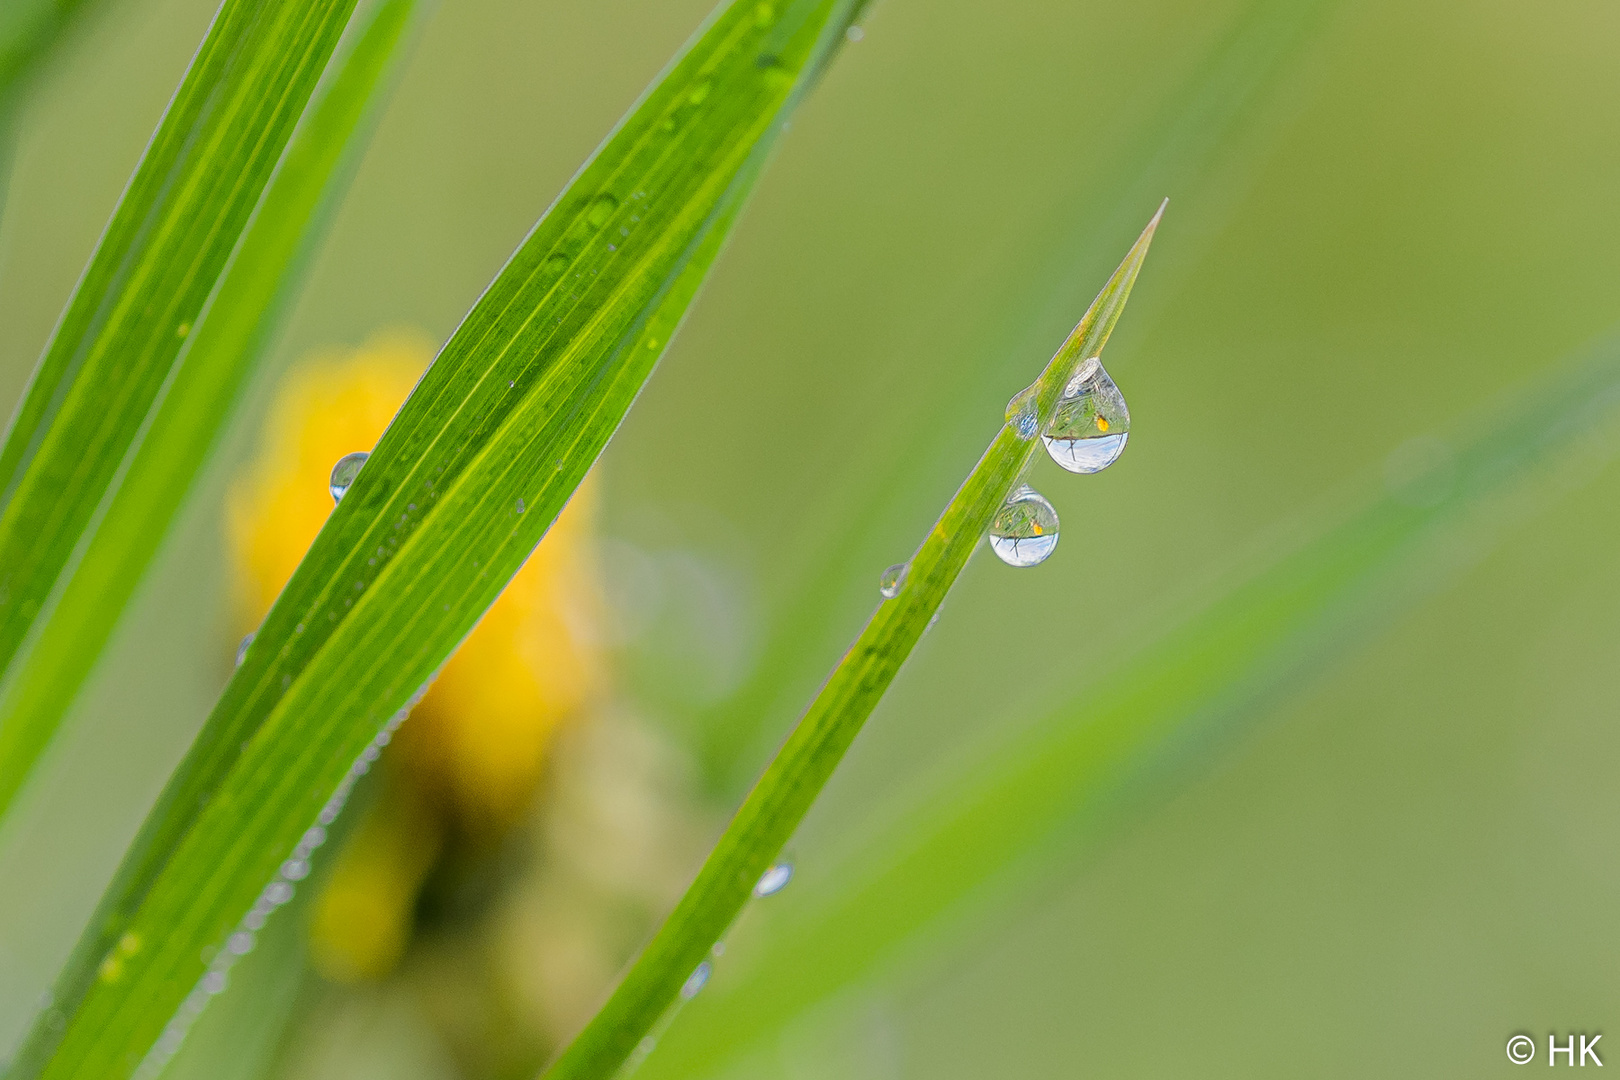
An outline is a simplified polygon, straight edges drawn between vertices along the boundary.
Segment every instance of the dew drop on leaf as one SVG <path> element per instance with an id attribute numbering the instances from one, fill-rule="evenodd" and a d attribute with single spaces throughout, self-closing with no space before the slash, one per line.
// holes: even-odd
<path id="1" fill-rule="evenodd" d="M 244 662 L 246 654 L 256 635 L 256 632 L 250 632 L 241 639 L 236 651 L 235 658 L 235 664 L 239 667 Z"/>
<path id="2" fill-rule="evenodd" d="M 339 502 L 350 487 L 369 456 L 369 452 L 355 452 L 343 456 L 333 467 L 329 481 L 329 489 L 335 502 Z"/>
<path id="3" fill-rule="evenodd" d="M 1130 423 L 1129 413 L 1123 396 L 1098 359 L 1094 357 L 1085 361 L 1066 387 L 1055 414 L 1043 437 L 1049 454 L 1056 463 L 1068 471 L 1083 474 L 1095 473 L 1113 463 L 1121 454 L 1126 444 Z"/>
<path id="4" fill-rule="evenodd" d="M 893 564 L 882 572 L 879 583 L 881 595 L 888 600 L 897 596 L 903 587 L 909 570 L 909 563 Z"/>
<path id="5" fill-rule="evenodd" d="M 1059 536 L 1059 522 L 1057 512 L 1046 499 L 1028 485 L 1023 485 L 1011 494 L 993 519 L 989 532 L 992 549 L 1003 562 L 1015 567 L 1029 567 L 1043 562 L 1056 547 Z"/>
<path id="6" fill-rule="evenodd" d="M 754 887 L 753 892 L 756 897 L 770 896 L 784 889 L 790 882 L 795 869 L 791 863 L 781 862 L 773 865 L 766 870 Z"/>
<path id="7" fill-rule="evenodd" d="M 1020 439 L 1027 440 L 1035 436 L 1038 419 L 1036 410 L 1037 400 L 1037 387 L 1032 384 L 1017 394 L 1009 401 L 1005 414 L 1006 420 Z"/>
<path id="8" fill-rule="evenodd" d="M 685 1000 L 690 1000 L 700 992 L 706 984 L 712 972 L 712 965 L 706 960 L 701 962 L 684 983 L 680 990 L 680 996 Z"/>
<path id="9" fill-rule="evenodd" d="M 606 224 L 618 207 L 618 198 L 608 193 L 603 193 L 596 197 L 587 213 L 587 222 L 594 228 L 599 228 Z"/>

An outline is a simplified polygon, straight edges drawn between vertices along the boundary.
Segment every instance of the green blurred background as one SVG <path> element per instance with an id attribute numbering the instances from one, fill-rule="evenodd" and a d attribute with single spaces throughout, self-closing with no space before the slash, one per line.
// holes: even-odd
<path id="1" fill-rule="evenodd" d="M 1131 449 L 1105 474 L 1077 479 L 1042 461 L 1034 479 L 1063 516 L 1063 543 L 1047 565 L 1019 572 L 979 557 L 793 844 L 798 876 L 779 908 L 750 910 L 708 990 L 679 1016 L 645 1074 L 823 1077 L 1496 1075 L 1510 1033 L 1559 1031 L 1601 1032 L 1620 1019 L 1620 863 L 1618 475 L 1612 470 L 1551 505 L 1475 563 L 1249 715 L 1198 742 L 1171 781 L 1144 777 L 1106 808 L 1049 826 L 1056 834 L 922 933 L 877 957 L 862 979 L 694 1071 L 679 1056 L 683 1024 L 727 1030 L 728 981 L 766 961 L 795 908 L 838 890 L 841 859 L 927 779 L 1071 698 L 1229 569 L 1381 478 L 1390 450 L 1533 382 L 1619 322 L 1620 10 L 1598 0 L 1513 3 L 884 0 L 803 109 L 689 323 L 603 460 L 603 567 L 625 639 L 614 660 L 620 694 L 691 753 L 698 788 L 721 809 L 736 801 L 876 601 L 877 571 L 905 556 L 1164 194 L 1172 206 L 1106 361 L 1133 409 Z M 431 18 L 271 364 L 403 324 L 443 339 L 554 194 L 707 11 L 707 0 L 454 0 Z M 18 1034 L 145 810 L 223 683 L 229 657 L 220 510 L 225 480 L 250 449 L 269 386 L 261 382 L 41 777 L 0 839 L 0 1045 Z M 211 0 L 114 0 L 62 49 L 22 114 L 0 236 L 0 404 L 9 409 L 212 12 Z M 443 1076 L 421 1061 L 374 1058 L 350 1075 Z"/>

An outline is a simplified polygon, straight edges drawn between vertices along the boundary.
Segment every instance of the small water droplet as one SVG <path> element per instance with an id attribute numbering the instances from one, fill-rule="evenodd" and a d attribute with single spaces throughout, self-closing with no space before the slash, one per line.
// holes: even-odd
<path id="1" fill-rule="evenodd" d="M 227 940 L 226 950 L 233 955 L 244 955 L 252 949 L 255 942 L 254 935 L 246 931 L 237 931 Z"/>
<path id="2" fill-rule="evenodd" d="M 562 274 L 567 268 L 571 261 L 569 257 L 560 253 L 555 253 L 548 257 L 543 264 L 543 270 L 547 275 L 554 276 Z"/>
<path id="3" fill-rule="evenodd" d="M 1126 445 L 1130 423 L 1129 412 L 1123 396 L 1098 359 L 1094 357 L 1085 361 L 1066 387 L 1055 414 L 1043 436 L 1049 454 L 1056 463 L 1068 471 L 1083 474 L 1095 473 L 1110 465 L 1119 457 Z"/>
<path id="4" fill-rule="evenodd" d="M 587 223 L 594 228 L 599 228 L 606 224 L 618 207 L 620 201 L 610 193 L 602 193 L 596 197 L 587 213 Z"/>
<path id="5" fill-rule="evenodd" d="M 706 960 L 701 962 L 684 983 L 680 990 L 680 996 L 686 1000 L 690 1000 L 700 992 L 706 984 L 712 972 L 712 965 Z"/>
<path id="6" fill-rule="evenodd" d="M 355 452 L 343 456 L 333 467 L 329 480 L 329 489 L 335 502 L 339 502 L 352 484 L 369 456 L 369 452 Z"/>
<path id="7" fill-rule="evenodd" d="M 191 323 L 187 322 L 182 322 L 177 328 L 177 336 L 183 338 L 189 335 L 191 328 Z"/>
<path id="8" fill-rule="evenodd" d="M 909 563 L 902 563 L 892 565 L 885 569 L 879 577 L 880 593 L 885 599 L 891 599 L 897 596 L 902 589 L 909 571 Z"/>
<path id="9" fill-rule="evenodd" d="M 784 889 L 790 882 L 794 872 L 793 864 L 786 862 L 780 862 L 773 865 L 764 872 L 752 891 L 756 897 L 770 896 Z"/>
<path id="10" fill-rule="evenodd" d="M 208 995 L 218 995 L 225 990 L 227 983 L 227 975 L 222 971 L 214 971 L 208 973 L 201 982 L 201 987 Z"/>
<path id="11" fill-rule="evenodd" d="M 284 863 L 281 869 L 281 873 L 287 880 L 295 882 L 307 877 L 310 871 L 310 864 L 304 859 L 293 859 Z"/>
<path id="12" fill-rule="evenodd" d="M 126 932 L 120 939 L 117 946 L 118 953 L 126 957 L 133 956 L 140 951 L 142 942 L 138 934 L 131 932 Z"/>
<path id="13" fill-rule="evenodd" d="M 1037 401 L 1037 387 L 1032 383 L 1009 400 L 1005 414 L 1006 420 L 1020 439 L 1025 440 L 1031 439 L 1035 435 L 1038 421 L 1036 409 Z"/>
<path id="14" fill-rule="evenodd" d="M 1043 562 L 1056 547 L 1059 536 L 1059 522 L 1057 512 L 1046 499 L 1028 485 L 1023 485 L 1012 494 L 996 514 L 989 529 L 991 547 L 1006 564 L 1016 567 L 1029 567 Z"/>
<path id="15" fill-rule="evenodd" d="M 249 633 L 242 638 L 236 651 L 235 658 L 235 664 L 239 667 L 244 662 L 246 654 L 256 635 L 256 631 Z"/>
<path id="16" fill-rule="evenodd" d="M 518 498 L 515 505 L 517 513 L 521 514 L 526 511 L 526 505 L 524 499 Z"/>
<path id="17" fill-rule="evenodd" d="M 855 43 L 860 42 L 864 37 L 864 31 L 859 25 L 850 25 L 846 30 L 845 35 L 848 41 Z"/>
<path id="18" fill-rule="evenodd" d="M 269 886 L 265 893 L 265 898 L 273 905 L 279 906 L 291 900 L 294 894 L 294 889 L 290 884 L 278 881 Z"/>
<path id="19" fill-rule="evenodd" d="M 694 87 L 688 96 L 689 103 L 695 106 L 701 104 L 708 96 L 712 88 L 711 83 L 706 80 Z"/>

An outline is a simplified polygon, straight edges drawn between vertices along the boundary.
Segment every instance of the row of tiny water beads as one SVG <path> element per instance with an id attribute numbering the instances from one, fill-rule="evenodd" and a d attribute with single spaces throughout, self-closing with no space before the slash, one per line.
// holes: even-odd
<path id="1" fill-rule="evenodd" d="M 430 679 L 391 717 L 375 738 L 361 751 L 318 814 L 316 824 L 307 831 L 222 946 L 209 947 L 202 952 L 206 970 L 135 1073 L 136 1080 L 154 1080 L 179 1049 L 191 1027 L 212 998 L 226 990 L 230 969 L 255 946 L 256 936 L 274 911 L 292 900 L 298 884 L 310 874 L 312 854 L 328 840 L 328 828 L 337 820 L 358 781 L 367 774 L 406 718 L 427 691 Z M 335 503 L 341 500 L 369 455 L 359 452 L 343 456 L 334 467 L 328 486 Z M 240 667 L 255 636 L 250 632 L 239 644 L 234 662 Z"/>
<path id="2" fill-rule="evenodd" d="M 1041 436 L 1052 461 L 1071 473 L 1094 474 L 1111 465 L 1121 455 L 1128 439 L 1130 416 L 1122 394 L 1096 356 L 1085 360 L 1065 387 L 1054 416 Z M 989 526 L 990 547 L 1003 562 L 1020 569 L 1044 562 L 1055 549 L 1059 536 L 1059 517 L 1050 502 L 1026 483 L 1011 492 Z M 1021 439 L 1034 438 L 1038 423 L 1036 391 L 1034 384 L 1013 397 L 1006 410 L 1006 420 Z M 880 579 L 880 593 L 892 600 L 902 590 L 909 567 L 908 562 L 887 567 Z"/>

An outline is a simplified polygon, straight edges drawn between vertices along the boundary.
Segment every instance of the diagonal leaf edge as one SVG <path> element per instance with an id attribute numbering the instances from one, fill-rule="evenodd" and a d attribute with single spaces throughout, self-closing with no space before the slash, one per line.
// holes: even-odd
<path id="1" fill-rule="evenodd" d="M 408 29 L 418 21 L 416 0 L 378 0 L 362 4 L 353 29 L 354 42 L 333 61 L 333 69 L 307 111 L 198 327 L 117 491 L 48 614 L 36 622 L 25 660 L 0 681 L 0 817 L 26 779 L 94 665 L 222 430 L 298 284 L 362 149 L 369 118 L 384 94 Z"/>
<path id="2" fill-rule="evenodd" d="M 168 1027 L 147 1067 L 154 1069 L 210 994 L 223 985 L 232 953 L 220 947 L 245 913 L 261 922 L 302 873 L 289 869 L 264 889 L 289 851 L 306 858 L 324 832 L 305 829 L 321 813 L 332 815 L 408 703 L 525 559 L 601 450 L 669 341 L 792 107 L 829 61 L 862 4 L 857 0 L 723 5 L 562 194 L 480 299 L 414 391 L 272 609 L 196 743 L 145 825 L 57 984 L 55 1004 L 35 1021 L 12 1077 L 128 1075 Z"/>

